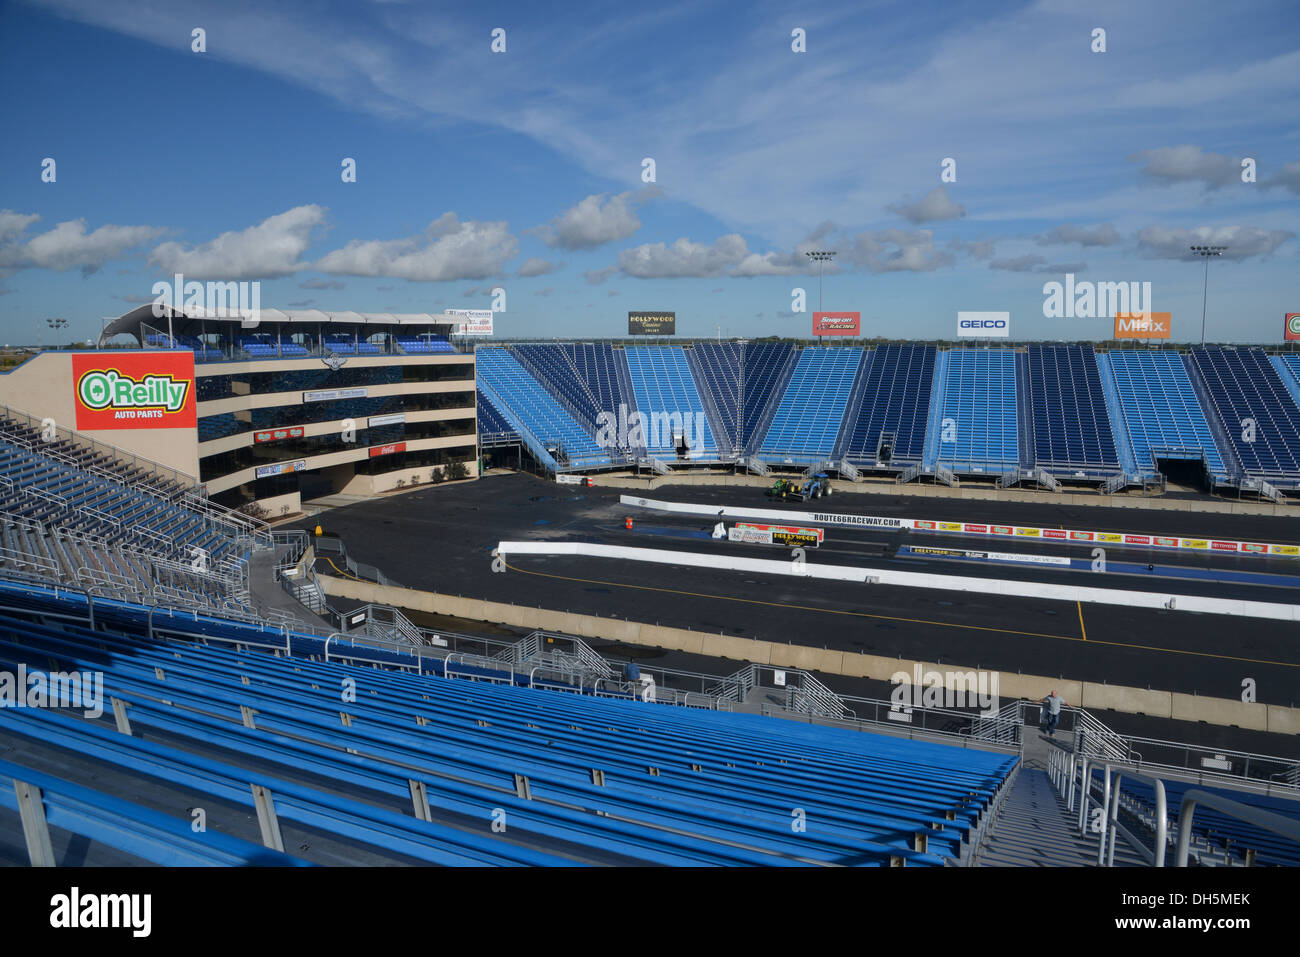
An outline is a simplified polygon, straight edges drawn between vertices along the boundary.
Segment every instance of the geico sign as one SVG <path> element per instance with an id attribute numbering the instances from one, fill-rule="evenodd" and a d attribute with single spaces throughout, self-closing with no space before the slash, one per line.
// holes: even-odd
<path id="1" fill-rule="evenodd" d="M 1005 320 L 961 320 L 958 326 L 963 329 L 1005 329 L 1009 326 Z"/>
<path id="2" fill-rule="evenodd" d="M 991 338 L 1009 338 L 1009 312 L 958 312 L 958 337 Z"/>

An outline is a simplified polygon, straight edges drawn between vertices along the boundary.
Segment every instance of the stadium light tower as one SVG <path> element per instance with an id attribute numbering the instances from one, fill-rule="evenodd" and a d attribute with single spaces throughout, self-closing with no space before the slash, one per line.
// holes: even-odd
<path id="1" fill-rule="evenodd" d="M 1201 345 L 1204 349 L 1206 338 L 1206 307 L 1208 296 L 1208 268 L 1209 258 L 1222 255 L 1228 248 L 1227 246 L 1211 245 L 1193 245 L 1188 248 L 1196 255 L 1205 259 L 1205 274 L 1203 294 L 1203 313 Z"/>
<path id="2" fill-rule="evenodd" d="M 833 261 L 837 251 L 810 251 L 806 253 L 810 260 L 819 262 L 819 312 L 823 311 L 822 306 L 822 276 L 825 263 Z"/>
<path id="3" fill-rule="evenodd" d="M 68 326 L 68 321 L 64 318 L 49 318 L 46 320 L 48 326 L 55 331 L 56 337 L 57 348 L 61 350 L 61 339 L 60 330 Z"/>

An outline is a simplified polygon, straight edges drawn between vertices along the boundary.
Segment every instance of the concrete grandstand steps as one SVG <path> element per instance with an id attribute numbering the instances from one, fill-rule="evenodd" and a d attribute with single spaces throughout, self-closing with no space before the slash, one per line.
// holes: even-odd
<path id="1" fill-rule="evenodd" d="M 1039 767 L 1023 767 L 991 826 L 986 842 L 976 855 L 975 866 L 998 867 L 1079 867 L 1096 865 L 1097 842 L 1078 836 L 1074 817 L 1058 794 L 1045 770 Z M 1143 862 L 1121 842 L 1116 846 L 1115 857 L 1116 866 L 1143 866 Z"/>

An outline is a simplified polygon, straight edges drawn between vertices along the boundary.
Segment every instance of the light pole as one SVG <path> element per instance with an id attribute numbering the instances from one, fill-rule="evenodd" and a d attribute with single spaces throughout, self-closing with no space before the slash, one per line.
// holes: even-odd
<path id="1" fill-rule="evenodd" d="M 822 312 L 822 277 L 825 263 L 833 261 L 837 251 L 809 251 L 805 254 L 811 261 L 815 261 L 819 263 L 819 305 L 818 312 Z M 822 337 L 818 336 L 819 341 Z"/>
<path id="2" fill-rule="evenodd" d="M 1208 296 L 1208 263 L 1210 257 L 1221 256 L 1228 248 L 1227 246 L 1209 245 L 1193 245 L 1188 248 L 1196 255 L 1205 259 L 1205 274 L 1203 294 L 1203 313 L 1201 345 L 1204 349 L 1206 338 L 1206 307 Z"/>
<path id="3" fill-rule="evenodd" d="M 61 339 L 60 330 L 68 326 L 68 321 L 64 318 L 49 318 L 46 320 L 48 326 L 55 331 L 57 348 L 61 351 Z"/>

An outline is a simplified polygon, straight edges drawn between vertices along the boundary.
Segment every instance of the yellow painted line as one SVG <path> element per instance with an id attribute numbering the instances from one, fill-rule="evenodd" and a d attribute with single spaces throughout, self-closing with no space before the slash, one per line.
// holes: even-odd
<path id="1" fill-rule="evenodd" d="M 370 584 L 374 583 L 367 582 L 350 574 L 350 573 L 342 569 L 339 569 L 331 559 L 325 556 L 321 556 L 333 567 L 335 571 L 346 578 L 356 581 Z"/>
<path id="2" fill-rule="evenodd" d="M 921 624 L 1018 636 L 1078 642 L 1128 649 L 1208 658 L 1235 662 L 1296 668 L 1300 669 L 1300 663 L 1251 658 L 1094 639 L 1089 641 L 1084 637 L 1054 635 L 959 623 L 884 615 L 760 600 L 608 581 L 587 579 L 528 570 L 503 562 L 508 569 L 529 575 L 579 583 L 632 589 L 756 605 L 854 617 Z"/>
<path id="3" fill-rule="evenodd" d="M 1087 639 L 1082 610 L 1082 603 L 1077 601 L 1080 627 L 1083 640 L 1086 641 Z"/>

